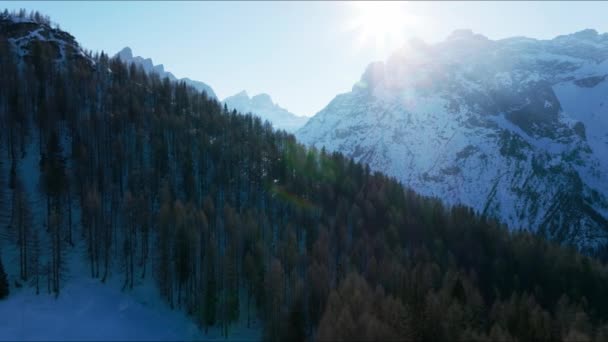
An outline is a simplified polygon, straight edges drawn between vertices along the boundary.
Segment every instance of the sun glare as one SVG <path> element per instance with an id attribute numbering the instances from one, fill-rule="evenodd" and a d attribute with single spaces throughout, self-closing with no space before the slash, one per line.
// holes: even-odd
<path id="1" fill-rule="evenodd" d="M 358 33 L 357 37 L 359 47 L 374 45 L 375 47 L 381 49 L 396 44 L 402 43 L 405 37 L 407 27 L 414 23 L 414 18 L 408 14 L 405 7 L 406 3 L 397 1 L 357 1 L 351 3 L 353 13 L 345 28 L 348 31 L 354 31 Z"/>

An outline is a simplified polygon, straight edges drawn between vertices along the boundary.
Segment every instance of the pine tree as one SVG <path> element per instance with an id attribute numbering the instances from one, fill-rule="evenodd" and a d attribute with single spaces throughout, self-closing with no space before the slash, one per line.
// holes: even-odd
<path id="1" fill-rule="evenodd" d="M 144 73 L 141 67 L 127 66 L 103 54 L 95 56 L 98 68 L 76 58 L 65 59 L 65 72 L 55 70 L 50 44 L 33 44 L 30 58 L 13 58 L 6 35 L 12 30 L 0 30 L 0 102 L 7 110 L 0 110 L 0 133 L 1 155 L 0 216 L 11 211 L 12 240 L 18 241 L 21 277 L 36 286 L 58 294 L 64 256 L 78 229 L 90 260 L 92 277 L 99 277 L 103 259 L 103 282 L 113 274 L 111 265 L 125 265 L 125 286 L 133 287 L 135 269 L 140 266 L 144 278 L 148 261 L 154 270 L 163 299 L 196 314 L 201 326 L 221 326 L 226 337 L 228 325 L 239 317 L 239 290 L 247 288 L 247 317 L 264 319 L 266 338 L 278 340 L 327 339 L 472 339 L 481 336 L 495 340 L 576 339 L 607 336 L 608 299 L 603 290 L 607 272 L 603 264 L 518 231 L 511 233 L 465 207 L 444 208 L 439 200 L 423 198 L 389 178 L 342 155 L 299 145 L 292 135 L 274 131 L 271 125 L 251 115 L 241 115 L 181 84 Z M 35 139 L 39 140 L 41 188 L 37 194 L 23 191 L 17 179 L 25 179 L 18 162 Z M 46 220 L 31 213 L 28 204 L 46 204 Z M 72 226 L 72 205 L 78 209 L 83 223 Z M 3 273 L 0 284 L 8 292 L 9 286 Z M 34 12 L 35 21 L 48 20 Z"/>
<path id="2" fill-rule="evenodd" d="M 266 273 L 264 281 L 267 293 L 266 297 L 267 301 L 265 309 L 266 309 L 266 332 L 265 340 L 279 341 L 281 338 L 281 326 L 285 320 L 284 319 L 283 310 L 282 310 L 284 298 L 282 289 L 284 278 L 284 272 L 280 261 L 276 259 L 272 259 L 269 271 Z"/>
<path id="3" fill-rule="evenodd" d="M 207 332 L 209 326 L 215 325 L 216 321 L 217 295 L 217 286 L 215 266 L 215 260 L 217 252 L 217 248 L 213 241 L 215 240 L 214 233 L 209 240 L 207 248 L 209 254 L 206 258 L 207 265 L 206 270 L 206 276 L 207 282 L 206 286 L 205 299 L 204 314 L 205 318 L 204 322 L 205 328 L 205 332 Z"/>
<path id="4" fill-rule="evenodd" d="M 15 187 L 13 191 L 13 204 L 14 202 L 13 211 L 14 209 L 13 225 L 17 232 L 17 243 L 19 247 L 19 253 L 20 259 L 19 263 L 20 267 L 20 276 L 21 280 L 26 281 L 28 280 L 28 273 L 29 269 L 28 264 L 28 252 L 29 242 L 31 238 L 30 233 L 30 220 L 31 220 L 29 207 L 21 181 L 17 176 L 15 182 Z"/>
<path id="5" fill-rule="evenodd" d="M 9 286 L 8 282 L 7 275 L 5 272 L 3 264 L 1 258 L 0 259 L 0 299 L 2 299 L 6 298 L 9 294 Z"/>
<path id="6" fill-rule="evenodd" d="M 40 246 L 40 242 L 37 230 L 34 230 L 33 236 L 32 257 L 31 263 L 32 271 L 32 275 L 33 277 L 32 282 L 36 289 L 36 295 L 40 294 L 40 276 L 41 272 L 40 257 L 41 251 Z"/>

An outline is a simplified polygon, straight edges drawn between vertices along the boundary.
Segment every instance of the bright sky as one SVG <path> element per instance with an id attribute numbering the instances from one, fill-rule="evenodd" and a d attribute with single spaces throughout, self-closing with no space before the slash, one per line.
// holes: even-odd
<path id="1" fill-rule="evenodd" d="M 12 1 L 0 3 L 0 8 L 39 10 L 77 38 L 81 45 L 94 51 L 105 51 L 112 55 L 126 46 L 131 46 L 135 55 L 152 58 L 155 64 L 163 64 L 178 77 L 188 77 L 208 83 L 221 99 L 245 89 L 251 95 L 263 92 L 270 94 L 275 102 L 299 115 L 313 115 L 327 105 L 336 94 L 349 91 L 370 62 L 385 59 L 408 38 L 417 37 L 429 43 L 444 40 L 453 30 L 467 28 L 493 39 L 518 36 L 546 39 L 592 27 L 601 33 L 608 31 L 608 2 L 392 2 L 388 4 L 336 2 L 247 2 L 143 2 L 103 1 L 91 2 Z"/>

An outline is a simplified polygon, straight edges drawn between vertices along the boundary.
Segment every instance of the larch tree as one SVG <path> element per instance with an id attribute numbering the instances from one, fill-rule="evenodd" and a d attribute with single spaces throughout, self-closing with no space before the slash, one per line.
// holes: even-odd
<path id="1" fill-rule="evenodd" d="M 9 285 L 7 275 L 5 271 L 4 267 L 1 256 L 0 259 L 0 299 L 3 299 L 9 296 Z"/>

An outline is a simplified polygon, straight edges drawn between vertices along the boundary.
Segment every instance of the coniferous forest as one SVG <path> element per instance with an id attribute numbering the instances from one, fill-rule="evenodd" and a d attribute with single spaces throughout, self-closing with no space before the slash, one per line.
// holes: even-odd
<path id="1" fill-rule="evenodd" d="M 465 207 L 444 207 L 440 198 L 423 198 L 395 181 L 341 155 L 302 146 L 290 135 L 253 116 L 236 113 L 182 83 L 171 82 L 99 52 L 57 62 L 57 48 L 52 41 L 33 41 L 28 55 L 21 57 L 10 49 L 10 29 L 29 29 L 19 25 L 3 25 L 0 35 L 0 209 L 9 223 L 1 228 L 3 239 L 19 252 L 19 282 L 37 291 L 61 296 L 67 256 L 78 244 L 86 245 L 87 276 L 105 282 L 111 277 L 120 279 L 126 292 L 143 279 L 152 279 L 171 308 L 184 311 L 203 329 L 220 325 L 227 336 L 238 317 L 263 320 L 265 340 L 520 340 L 608 340 L 608 274 L 605 264 L 567 247 L 554 245 L 524 230 L 511 232 L 504 226 Z M 5 295 L 5 277 L 0 260 L 0 299 Z M 21 25 L 50 26 L 38 13 L 35 22 Z M 29 157 L 35 160 L 36 168 L 25 167 Z M 36 184 L 35 191 L 27 191 L 27 184 Z"/>

